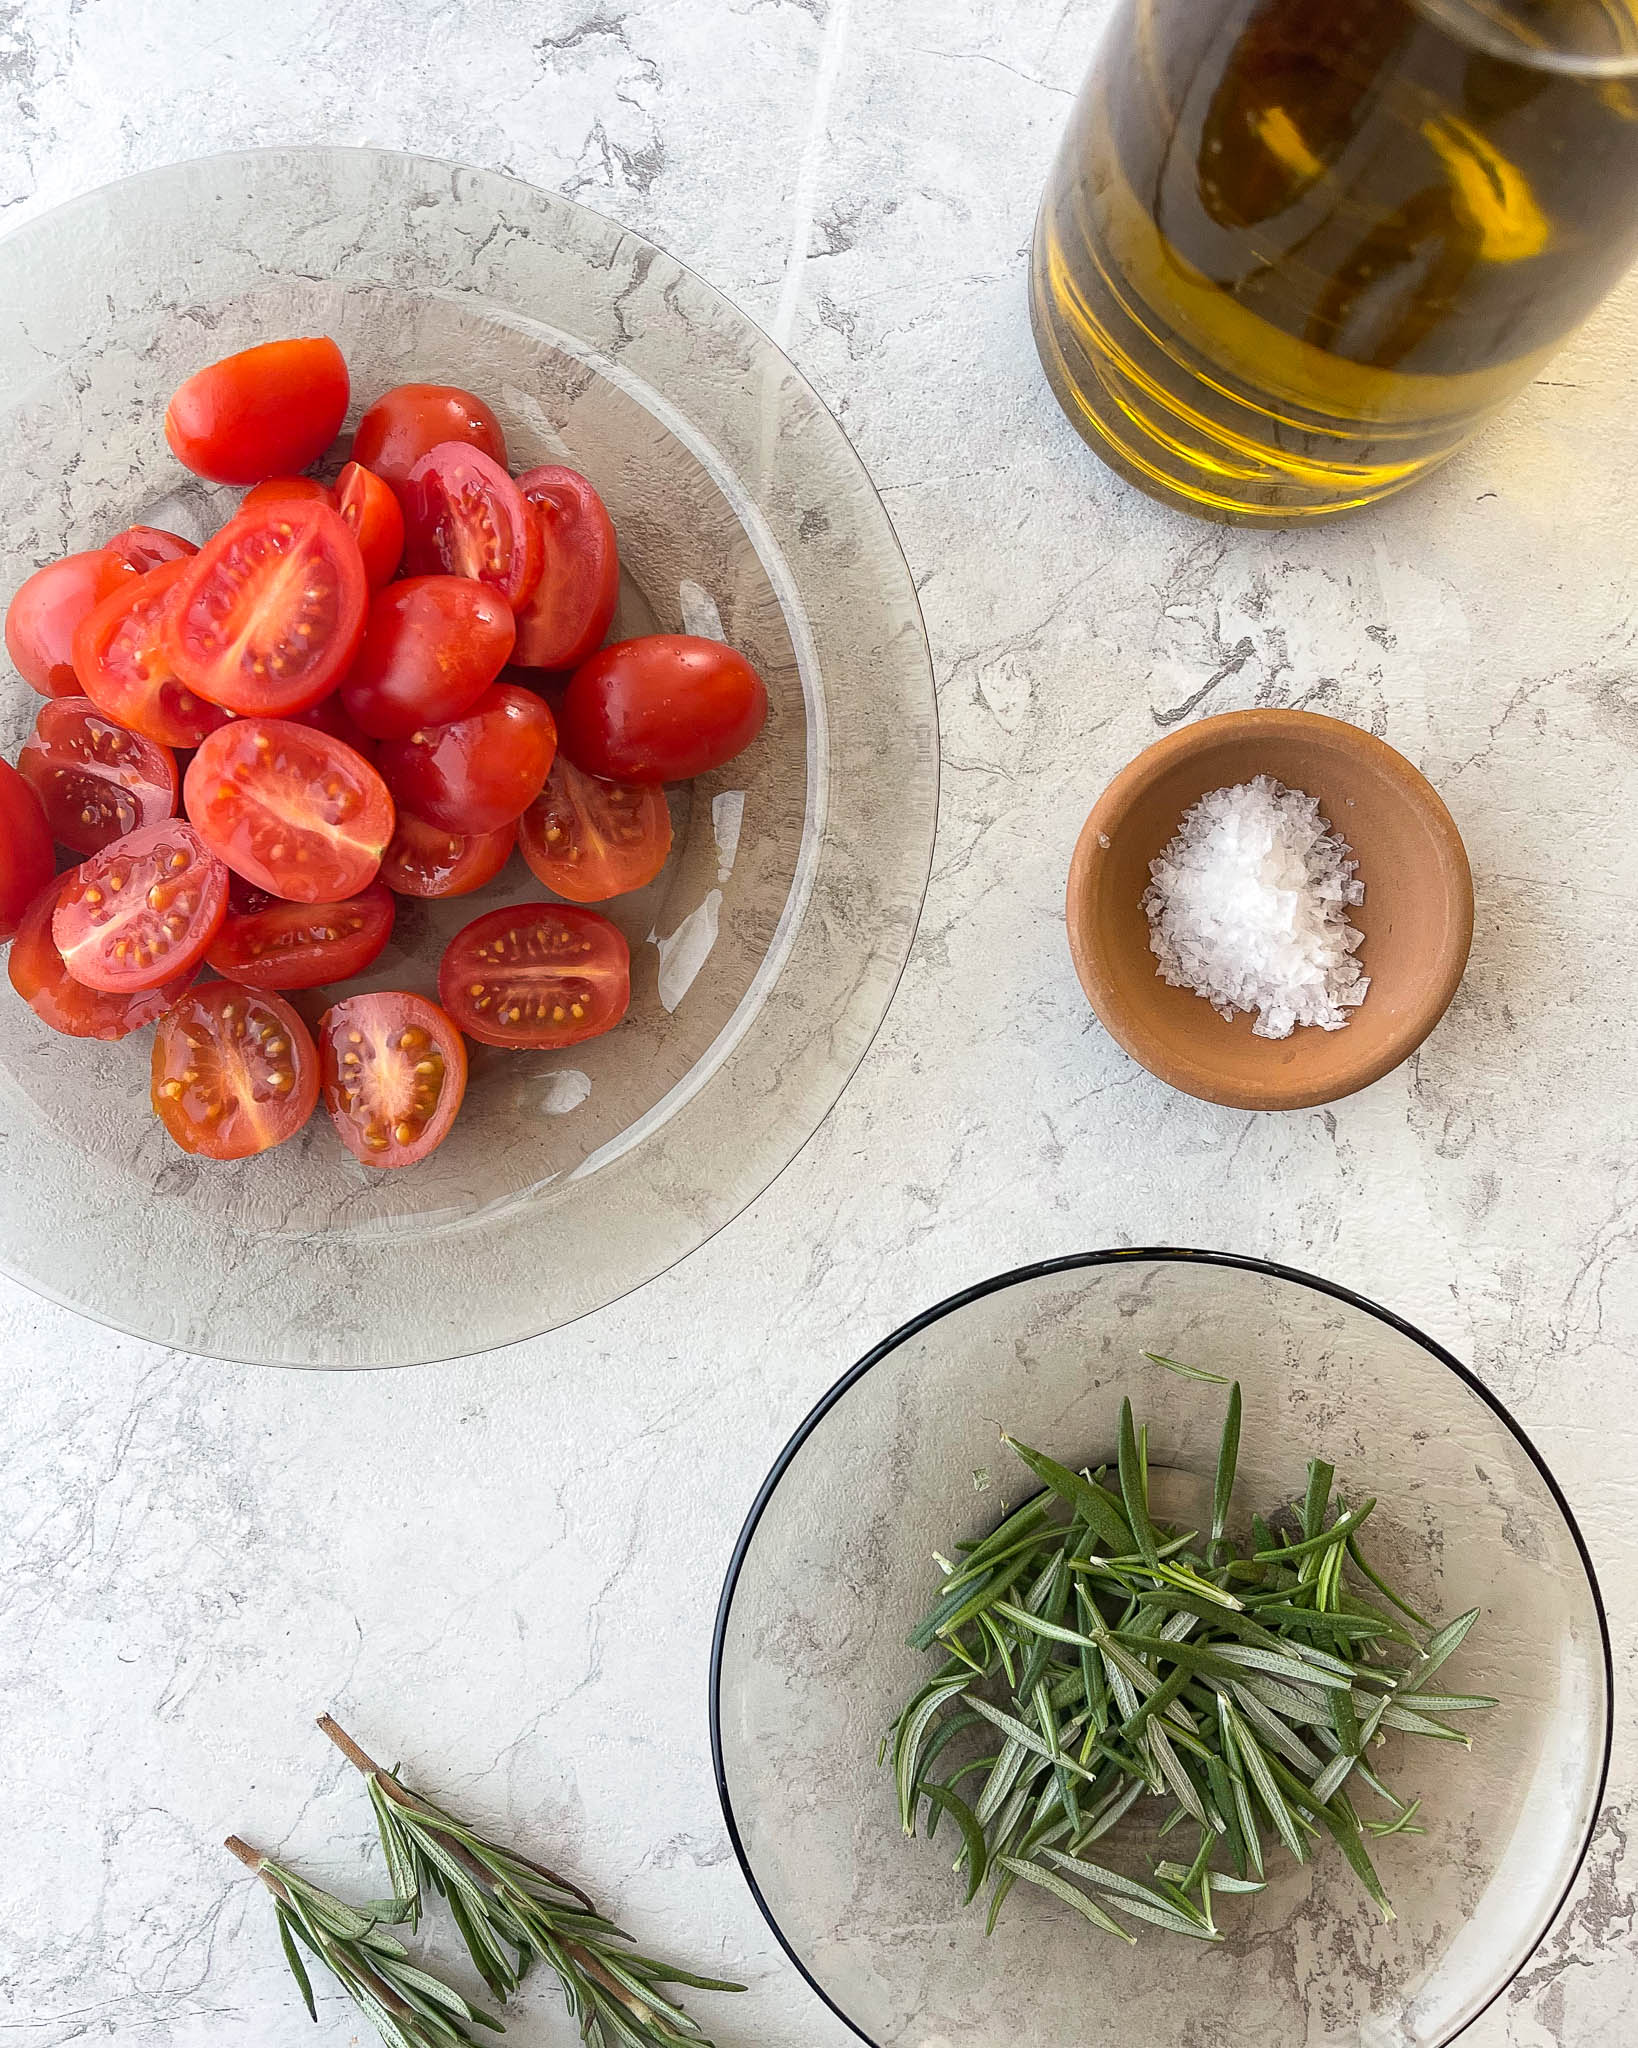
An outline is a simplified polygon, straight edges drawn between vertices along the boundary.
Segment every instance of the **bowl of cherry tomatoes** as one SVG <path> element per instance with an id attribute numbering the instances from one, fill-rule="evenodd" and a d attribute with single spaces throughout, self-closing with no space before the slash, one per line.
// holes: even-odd
<path id="1" fill-rule="evenodd" d="M 829 1109 L 880 1021 L 910 943 L 930 860 L 938 752 L 928 664 L 912 587 L 884 514 L 836 423 L 775 348 L 689 271 L 595 215 L 510 180 L 376 151 L 286 150 L 204 161 L 125 181 L 0 240 L 0 304 L 32 308 L 0 327 L 0 440 L 17 483 L 0 550 L 8 672 L 0 682 L 0 1133 L 11 1168 L 0 1201 L 0 1265 L 32 1286 L 137 1334 L 219 1356 L 329 1366 L 418 1362 L 518 1340 L 600 1305 L 692 1250 L 766 1185 Z"/>

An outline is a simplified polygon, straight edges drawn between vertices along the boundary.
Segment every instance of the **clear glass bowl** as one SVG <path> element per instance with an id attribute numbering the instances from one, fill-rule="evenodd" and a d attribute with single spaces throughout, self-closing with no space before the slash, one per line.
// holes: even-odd
<path id="1" fill-rule="evenodd" d="M 192 1160 L 173 1147 L 147 1109 L 149 1032 L 112 1047 L 56 1037 L 0 982 L 0 1265 L 39 1291 L 145 1338 L 225 1357 L 333 1367 L 404 1363 L 470 1352 L 552 1328 L 636 1286 L 700 1244 L 766 1186 L 806 1140 L 844 1086 L 886 1010 L 910 944 L 929 870 L 937 791 L 937 731 L 930 667 L 912 583 L 886 516 L 845 436 L 790 362 L 734 308 L 677 262 L 604 218 L 509 178 L 366 149 L 283 149 L 195 161 L 129 179 L 25 225 L 0 242 L 0 456 L 8 481 L 0 596 L 40 563 L 138 520 L 201 536 L 237 497 L 187 476 L 168 455 L 159 426 L 169 391 L 199 364 L 275 335 L 330 332 L 345 349 L 358 410 L 383 389 L 406 380 L 461 383 L 484 395 L 503 419 L 515 468 L 565 459 L 592 476 L 617 522 L 625 575 L 616 631 L 720 630 L 767 679 L 772 716 L 755 748 L 717 774 L 671 792 L 677 850 L 655 885 L 609 908 L 633 944 L 632 1015 L 617 1032 L 561 1055 L 475 1051 L 468 1103 L 452 1138 L 422 1166 L 384 1175 L 354 1162 L 320 1115 L 298 1141 L 237 1167 Z M 517 858 L 489 889 L 446 905 L 404 903 L 390 950 L 358 985 L 434 989 L 441 942 L 486 908 L 545 895 Z M 0 748 L 13 755 L 40 702 L 15 676 L 0 682 Z"/>
<path id="2" fill-rule="evenodd" d="M 823 1999 L 875 2048 L 1227 2048 L 1443 2048 L 1518 1973 L 1563 1901 L 1586 1851 L 1608 1767 L 1612 1676 L 1603 1607 L 1581 1537 L 1551 1475 L 1511 1417 L 1453 1357 L 1387 1312 L 1304 1274 L 1219 1254 L 1139 1250 L 1060 1260 L 999 1277 L 918 1317 L 859 1363 L 805 1421 L 762 1490 L 733 1557 L 719 1612 L 712 1673 L 713 1742 L 720 1793 L 739 1860 L 775 1933 Z M 1151 1457 L 1180 1486 L 1211 1485 L 1226 1390 L 1188 1382 L 1142 1359 L 1152 1349 L 1241 1379 L 1244 1403 L 1236 1510 L 1270 1512 L 1302 1490 L 1308 1456 L 1327 1456 L 1349 1495 L 1375 1494 L 1371 1550 L 1420 1611 L 1445 1619 L 1476 1605 L 1482 1616 L 1439 1683 L 1501 1697 L 1500 1708 L 1472 1718 L 1472 1752 L 1391 1735 L 1389 1779 L 1402 1797 L 1421 1796 L 1426 1835 L 1383 1838 L 1371 1850 L 1399 1918 L 1386 1926 L 1329 1843 L 1304 1867 L 1275 1847 L 1265 1893 L 1220 1902 L 1227 1942 L 1210 1948 L 1150 1930 L 1129 1950 L 1045 1895 L 1013 1893 L 988 1941 L 982 1905 L 964 1909 L 950 1838 L 905 1840 L 876 1744 L 903 1702 L 934 1666 L 904 1642 L 938 1584 L 930 1553 L 984 1533 L 1036 1488 L 997 1437 L 1000 1428 L 1072 1465 L 1113 1461 L 1121 1397 L 1151 1421 Z M 1163 1809 L 1141 1799 L 1105 1859 L 1140 1874 Z"/>

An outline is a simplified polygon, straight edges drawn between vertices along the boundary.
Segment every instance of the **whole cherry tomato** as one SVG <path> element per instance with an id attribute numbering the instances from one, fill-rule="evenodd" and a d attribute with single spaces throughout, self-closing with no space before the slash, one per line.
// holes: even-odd
<path id="1" fill-rule="evenodd" d="M 325 1013 L 319 1024 L 322 1088 L 326 1108 L 344 1144 L 366 1165 L 389 1168 L 411 1165 L 428 1155 L 449 1134 L 465 1093 L 468 1061 L 464 1039 L 449 1017 L 435 1004 L 415 994 L 388 991 L 348 997 Z"/>
<path id="2" fill-rule="evenodd" d="M 88 855 L 139 828 L 174 815 L 179 787 L 175 759 L 168 748 L 128 730 L 103 715 L 89 698 L 55 698 L 42 706 L 32 735 L 19 754 L 18 769 L 37 794 L 54 840 L 75 852 Z"/>
<path id="3" fill-rule="evenodd" d="M 159 1022 L 152 1049 L 151 1104 L 175 1142 L 188 1153 L 223 1161 L 251 1157 L 287 1139 L 306 1124 L 317 1101 L 320 1063 L 311 1036 L 298 1013 L 277 994 L 230 981 L 212 981 L 187 990 Z"/>
<path id="4" fill-rule="evenodd" d="M 175 391 L 165 415 L 165 436 L 174 454 L 188 469 L 215 482 L 242 485 L 300 472 L 324 453 L 342 426 L 349 397 L 348 371 L 339 347 L 326 336 L 269 342 L 228 357 L 197 372 Z"/>
<path id="5" fill-rule="evenodd" d="M 511 685 L 493 685 L 461 717 L 441 725 L 420 728 L 407 739 L 384 742 L 378 751 L 378 766 L 396 800 L 426 822 L 459 834 L 490 833 L 516 820 L 543 788 L 557 746 L 552 713 L 534 693 Z"/>
<path id="6" fill-rule="evenodd" d="M 615 781 L 656 783 L 693 778 L 734 758 L 756 738 L 767 717 L 766 687 L 742 655 L 722 643 L 684 635 L 653 635 L 617 643 L 592 656 L 572 676 L 560 713 L 562 750 L 583 771 Z"/>
<path id="7" fill-rule="evenodd" d="M 477 448 L 503 468 L 508 460 L 503 432 L 493 412 L 479 397 L 458 387 L 428 384 L 408 384 L 393 388 L 375 401 L 361 417 L 352 446 L 352 457 L 401 494 L 417 461 L 441 443 L 460 441 Z"/>
<path id="8" fill-rule="evenodd" d="M 25 912 L 55 875 L 52 836 L 38 798 L 26 778 L 8 764 L 0 760 L 0 942 L 11 939 L 20 927 Z"/>
<path id="9" fill-rule="evenodd" d="M 81 694 L 74 666 L 73 640 L 80 626 L 112 592 L 134 581 L 134 572 L 120 556 L 105 548 L 66 556 L 32 573 L 19 587 L 6 612 L 4 637 L 7 653 L 23 679 L 44 696 Z"/>
<path id="10" fill-rule="evenodd" d="M 513 615 L 503 600 L 484 584 L 464 577 L 434 575 L 408 578 L 381 591 L 372 602 L 362 644 L 339 694 L 346 711 L 364 732 L 377 739 L 403 739 L 422 726 L 446 723 L 470 708 L 495 679 L 511 651 L 515 634 Z"/>
<path id="11" fill-rule="evenodd" d="M 179 679 L 196 694 L 239 715 L 282 716 L 305 709 L 327 695 L 350 665 L 362 635 L 369 591 L 355 536 L 328 503 L 290 500 L 264 505 L 230 519 L 185 566 L 166 621 L 165 649 Z"/>
<path id="12" fill-rule="evenodd" d="M 535 512 L 542 539 L 542 568 L 533 592 L 518 613 L 515 664 L 529 668 L 566 669 L 579 665 L 599 647 L 612 621 L 619 592 L 619 562 L 614 528 L 600 497 L 586 478 L 569 468 L 543 465 L 518 478 L 518 489 Z"/>

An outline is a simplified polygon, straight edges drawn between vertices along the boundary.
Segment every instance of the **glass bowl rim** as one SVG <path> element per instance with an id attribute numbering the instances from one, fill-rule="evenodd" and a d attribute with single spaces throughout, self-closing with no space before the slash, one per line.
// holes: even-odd
<path id="1" fill-rule="evenodd" d="M 728 1784 L 722 1733 L 722 1685 L 727 1633 L 735 1593 L 762 1517 L 790 1466 L 826 1417 L 875 1366 L 934 1324 L 988 1296 L 1043 1277 L 1127 1263 L 1195 1264 L 1253 1273 L 1303 1287 L 1366 1314 L 1417 1345 L 1457 1377 L 1506 1426 L 1540 1476 L 1567 1529 L 1584 1573 L 1598 1628 L 1603 1674 L 1603 1740 L 1589 1816 L 1577 1854 L 1537 1940 L 1454 2033 L 1441 2037 L 1440 2048 L 1458 2039 L 1516 1980 L 1563 1909 L 1585 1865 L 1607 1787 L 1613 1747 L 1614 1660 L 1606 1607 L 1589 1549 L 1565 1493 L 1528 1434 L 1497 1395 L 1447 1349 L 1404 1318 L 1345 1285 L 1255 1255 L 1169 1246 L 1100 1249 L 1027 1263 L 959 1290 L 900 1325 L 856 1362 L 821 1396 L 783 1447 L 759 1489 L 734 1546 L 714 1619 L 709 1668 L 709 1714 L 712 1767 L 723 1819 L 739 1870 L 758 1908 L 787 1958 L 824 2005 L 868 2048 L 882 2048 L 823 1988 L 788 1938 L 762 1890 L 743 1843 Z"/>

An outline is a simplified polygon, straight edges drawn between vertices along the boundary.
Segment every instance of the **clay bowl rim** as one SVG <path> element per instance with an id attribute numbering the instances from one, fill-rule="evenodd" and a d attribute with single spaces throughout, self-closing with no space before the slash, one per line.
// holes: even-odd
<path id="1" fill-rule="evenodd" d="M 1219 713 L 1169 733 L 1137 755 L 1108 784 L 1082 826 L 1071 861 L 1066 894 L 1067 936 L 1078 979 L 1101 1024 L 1134 1060 L 1178 1091 L 1226 1107 L 1268 1111 L 1313 1107 L 1350 1096 L 1394 1070 L 1422 1044 L 1449 1007 L 1465 971 L 1473 933 L 1474 903 L 1471 870 L 1464 843 L 1449 810 L 1427 779 L 1403 754 L 1364 728 L 1322 714 L 1280 706 Z M 1447 924 L 1443 945 L 1420 1000 L 1369 1051 L 1317 1085 L 1311 1077 L 1282 1075 L 1272 1067 L 1266 1080 L 1251 1085 L 1213 1070 L 1209 1036 L 1202 1030 L 1198 1057 L 1180 1060 L 1151 1033 L 1099 938 L 1091 910 L 1105 856 L 1142 795 L 1178 764 L 1205 757 L 1251 736 L 1320 745 L 1340 760 L 1366 764 L 1374 774 L 1396 784 L 1420 815 L 1444 857 L 1436 865 L 1446 893 Z M 1215 1017 L 1202 1000 L 1202 1023 Z"/>

